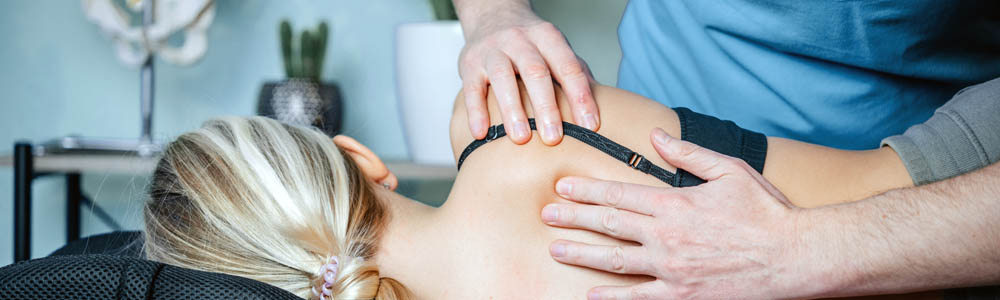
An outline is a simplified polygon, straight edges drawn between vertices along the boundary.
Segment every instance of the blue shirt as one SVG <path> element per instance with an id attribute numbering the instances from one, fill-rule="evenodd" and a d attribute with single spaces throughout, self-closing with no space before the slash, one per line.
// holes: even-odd
<path id="1" fill-rule="evenodd" d="M 628 3 L 618 31 L 623 54 L 618 79 L 618 86 L 673 107 L 687 107 L 698 112 L 734 121 L 743 127 L 767 134 L 845 149 L 877 149 L 881 138 L 902 133 L 909 126 L 923 122 L 960 88 L 1000 76 L 1000 0 L 921 0 L 899 1 L 858 0 L 633 0 Z"/>

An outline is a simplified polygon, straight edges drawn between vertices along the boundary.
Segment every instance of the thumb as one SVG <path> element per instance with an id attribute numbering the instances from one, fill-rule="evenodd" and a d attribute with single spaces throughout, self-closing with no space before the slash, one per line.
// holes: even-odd
<path id="1" fill-rule="evenodd" d="M 682 169 L 707 181 L 716 180 L 725 175 L 741 169 L 734 158 L 723 155 L 711 150 L 704 148 L 692 143 L 671 137 L 664 131 L 659 128 L 655 128 L 651 133 L 652 144 L 660 156 L 666 161 L 677 168 Z"/>

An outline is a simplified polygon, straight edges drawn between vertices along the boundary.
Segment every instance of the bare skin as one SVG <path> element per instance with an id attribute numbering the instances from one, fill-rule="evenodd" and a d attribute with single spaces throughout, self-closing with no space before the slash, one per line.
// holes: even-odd
<path id="1" fill-rule="evenodd" d="M 640 172 L 573 138 L 566 138 L 557 146 L 547 146 L 536 134 L 526 145 L 518 145 L 503 137 L 480 148 L 467 158 L 444 205 L 439 208 L 428 207 L 386 190 L 383 195 L 391 205 L 392 217 L 376 257 L 383 275 L 393 277 L 408 286 L 418 297 L 428 299 L 577 299 L 585 297 L 590 288 L 600 285 L 631 285 L 653 280 L 645 276 L 626 276 L 562 264 L 549 257 L 549 246 L 552 241 L 561 239 L 597 244 L 626 246 L 635 244 L 585 230 L 549 227 L 541 222 L 538 216 L 544 206 L 553 203 L 570 203 L 559 197 L 553 187 L 558 179 L 569 175 L 619 181 L 658 187 L 668 187 L 665 183 Z M 771 138 L 764 174 L 797 205 L 813 206 L 859 199 L 888 189 L 910 185 L 909 177 L 891 149 L 848 152 Z M 676 114 L 670 109 L 642 97 L 610 87 L 593 86 L 594 96 L 602 110 L 602 124 L 599 133 L 642 154 L 656 164 L 670 170 L 676 170 L 660 158 L 650 143 L 648 132 L 658 126 L 673 136 L 680 135 Z M 469 131 L 462 95 L 456 102 L 451 131 L 453 148 L 457 156 L 473 138 Z M 810 193 L 831 195 L 821 200 L 794 197 Z M 491 94 L 488 98 L 489 112 L 496 114 L 497 101 Z M 568 108 L 565 97 L 558 96 L 559 107 Z M 571 111 L 563 109 L 564 118 L 571 119 Z M 784 176 L 786 172 L 798 172 L 801 176 Z M 500 123 L 499 115 L 492 115 L 490 119 Z M 878 174 L 880 181 L 871 180 L 872 174 Z M 825 159 L 806 159 L 819 155 Z M 531 101 L 525 96 L 521 102 Z M 529 107 L 526 114 L 533 116 Z"/>

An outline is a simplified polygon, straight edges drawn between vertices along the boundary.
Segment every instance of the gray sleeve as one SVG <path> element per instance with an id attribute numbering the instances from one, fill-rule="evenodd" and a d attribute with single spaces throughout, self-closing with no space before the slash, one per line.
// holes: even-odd
<path id="1" fill-rule="evenodd" d="M 901 158 L 915 185 L 920 185 L 952 177 L 987 166 L 1000 159 L 1000 78 L 963 89 L 936 111 L 930 119 L 924 123 L 912 126 L 904 134 L 888 137 L 881 142 L 883 146 L 887 145 L 893 148 Z"/>

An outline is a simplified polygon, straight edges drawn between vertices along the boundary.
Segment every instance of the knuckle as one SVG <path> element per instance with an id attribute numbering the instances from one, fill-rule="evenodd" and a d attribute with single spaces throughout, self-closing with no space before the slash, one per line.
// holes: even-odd
<path id="1" fill-rule="evenodd" d="M 634 287 L 629 290 L 628 296 L 629 294 L 630 299 L 635 300 L 650 300 L 655 299 L 651 292 L 649 290 L 641 288 L 635 287 Z"/>
<path id="2" fill-rule="evenodd" d="M 465 52 L 460 57 L 459 61 L 460 67 L 460 71 L 470 70 L 477 66 L 476 62 L 482 59 L 477 55 L 472 55 L 471 53 Z"/>
<path id="3" fill-rule="evenodd" d="M 673 292 L 673 297 L 670 299 L 692 299 L 695 295 L 695 289 L 689 284 L 681 284 L 673 289 L 672 294 Z"/>
<path id="4" fill-rule="evenodd" d="M 694 144 L 693 143 L 685 142 L 681 142 L 678 146 L 678 154 L 683 157 L 689 157 L 693 155 L 697 154 L 699 148 Z"/>
<path id="5" fill-rule="evenodd" d="M 576 210 L 570 207 L 561 207 L 557 208 L 560 221 L 567 224 L 573 224 L 576 220 L 577 215 Z"/>
<path id="6" fill-rule="evenodd" d="M 731 157 L 730 160 L 732 160 L 737 167 L 744 169 L 748 169 L 748 170 L 752 169 L 746 161 L 737 158 Z"/>
<path id="7" fill-rule="evenodd" d="M 683 244 L 683 237 L 679 236 L 677 232 L 672 232 L 667 238 L 663 240 L 663 244 L 669 249 L 676 249 L 680 248 Z M 667 267 L 670 267 L 669 263 Z"/>
<path id="8" fill-rule="evenodd" d="M 598 299 L 607 300 L 623 300 L 619 296 L 612 292 L 606 291 L 602 292 L 598 298 Z"/>
<path id="9" fill-rule="evenodd" d="M 489 68 L 489 73 L 491 78 L 513 77 L 514 73 L 512 69 L 506 66 L 499 65 L 495 65 Z"/>
<path id="10" fill-rule="evenodd" d="M 724 170 L 728 173 L 744 174 L 736 171 L 745 170 L 752 170 L 746 162 L 740 159 L 732 157 L 727 156 L 723 156 L 717 160 L 717 166 Z M 745 178 L 749 180 L 749 177 L 745 177 Z"/>
<path id="11" fill-rule="evenodd" d="M 499 36 L 503 39 L 509 41 L 527 40 L 527 35 L 522 28 L 518 27 L 512 27 L 499 32 Z"/>
<path id="12" fill-rule="evenodd" d="M 550 22 L 542 22 L 538 24 L 537 23 L 536 27 L 538 30 L 542 30 L 543 32 L 552 33 L 558 33 L 560 32 L 558 28 L 553 24 Z"/>
<path id="13" fill-rule="evenodd" d="M 625 266 L 624 261 L 625 261 L 623 248 L 620 246 L 615 246 L 609 253 L 608 259 L 610 270 L 617 272 L 625 272 Z"/>
<path id="14" fill-rule="evenodd" d="M 742 164 L 746 163 L 744 161 L 733 157 L 727 156 L 723 156 L 725 157 L 720 158 L 720 164 L 725 167 L 730 168 L 740 168 L 742 167 L 741 163 Z"/>
<path id="15" fill-rule="evenodd" d="M 536 114 L 557 114 L 558 112 L 558 108 L 557 104 L 553 101 L 541 101 L 535 104 L 536 110 Z M 555 115 L 551 117 L 555 117 L 558 118 L 558 115 Z"/>
<path id="16" fill-rule="evenodd" d="M 655 207 L 665 207 L 668 203 L 672 202 L 677 199 L 677 195 L 666 193 L 652 193 L 646 197 L 650 203 L 653 203 Z"/>
<path id="17" fill-rule="evenodd" d="M 657 226 L 652 230 L 652 234 L 656 239 L 656 240 L 661 242 L 666 245 L 669 240 L 673 238 L 673 231 L 669 227 L 661 226 Z"/>
<path id="18" fill-rule="evenodd" d="M 661 265 L 662 271 L 666 274 L 670 274 L 679 278 L 691 278 L 695 275 L 696 267 L 693 265 L 682 260 L 674 259 L 669 259 Z"/>
<path id="19" fill-rule="evenodd" d="M 583 68 L 582 64 L 574 59 L 559 65 L 558 70 L 559 74 L 565 79 L 569 79 L 570 80 L 584 78 L 586 77 L 586 73 Z"/>
<path id="20" fill-rule="evenodd" d="M 532 80 L 546 80 L 551 78 L 548 67 L 543 64 L 532 63 L 527 65 L 521 70 L 521 74 L 525 79 Z"/>
<path id="21" fill-rule="evenodd" d="M 548 22 L 541 22 L 531 27 L 532 34 L 544 39 L 551 40 L 565 40 L 564 36 L 557 26 L 552 23 Z"/>
<path id="22" fill-rule="evenodd" d="M 466 80 L 464 83 L 464 89 L 468 92 L 474 92 L 479 93 L 482 89 L 482 84 L 477 80 Z M 480 99 L 476 99 L 474 100 L 478 100 Z"/>
<path id="23" fill-rule="evenodd" d="M 619 226 L 620 220 L 620 215 L 617 209 L 612 208 L 608 208 L 604 214 L 603 214 L 601 222 L 604 228 L 608 233 L 612 234 L 616 234 Z"/>
<path id="24" fill-rule="evenodd" d="M 604 198 L 608 205 L 612 206 L 616 206 L 620 204 L 624 195 L 624 186 L 621 182 L 616 182 L 609 185 L 605 191 Z"/>

